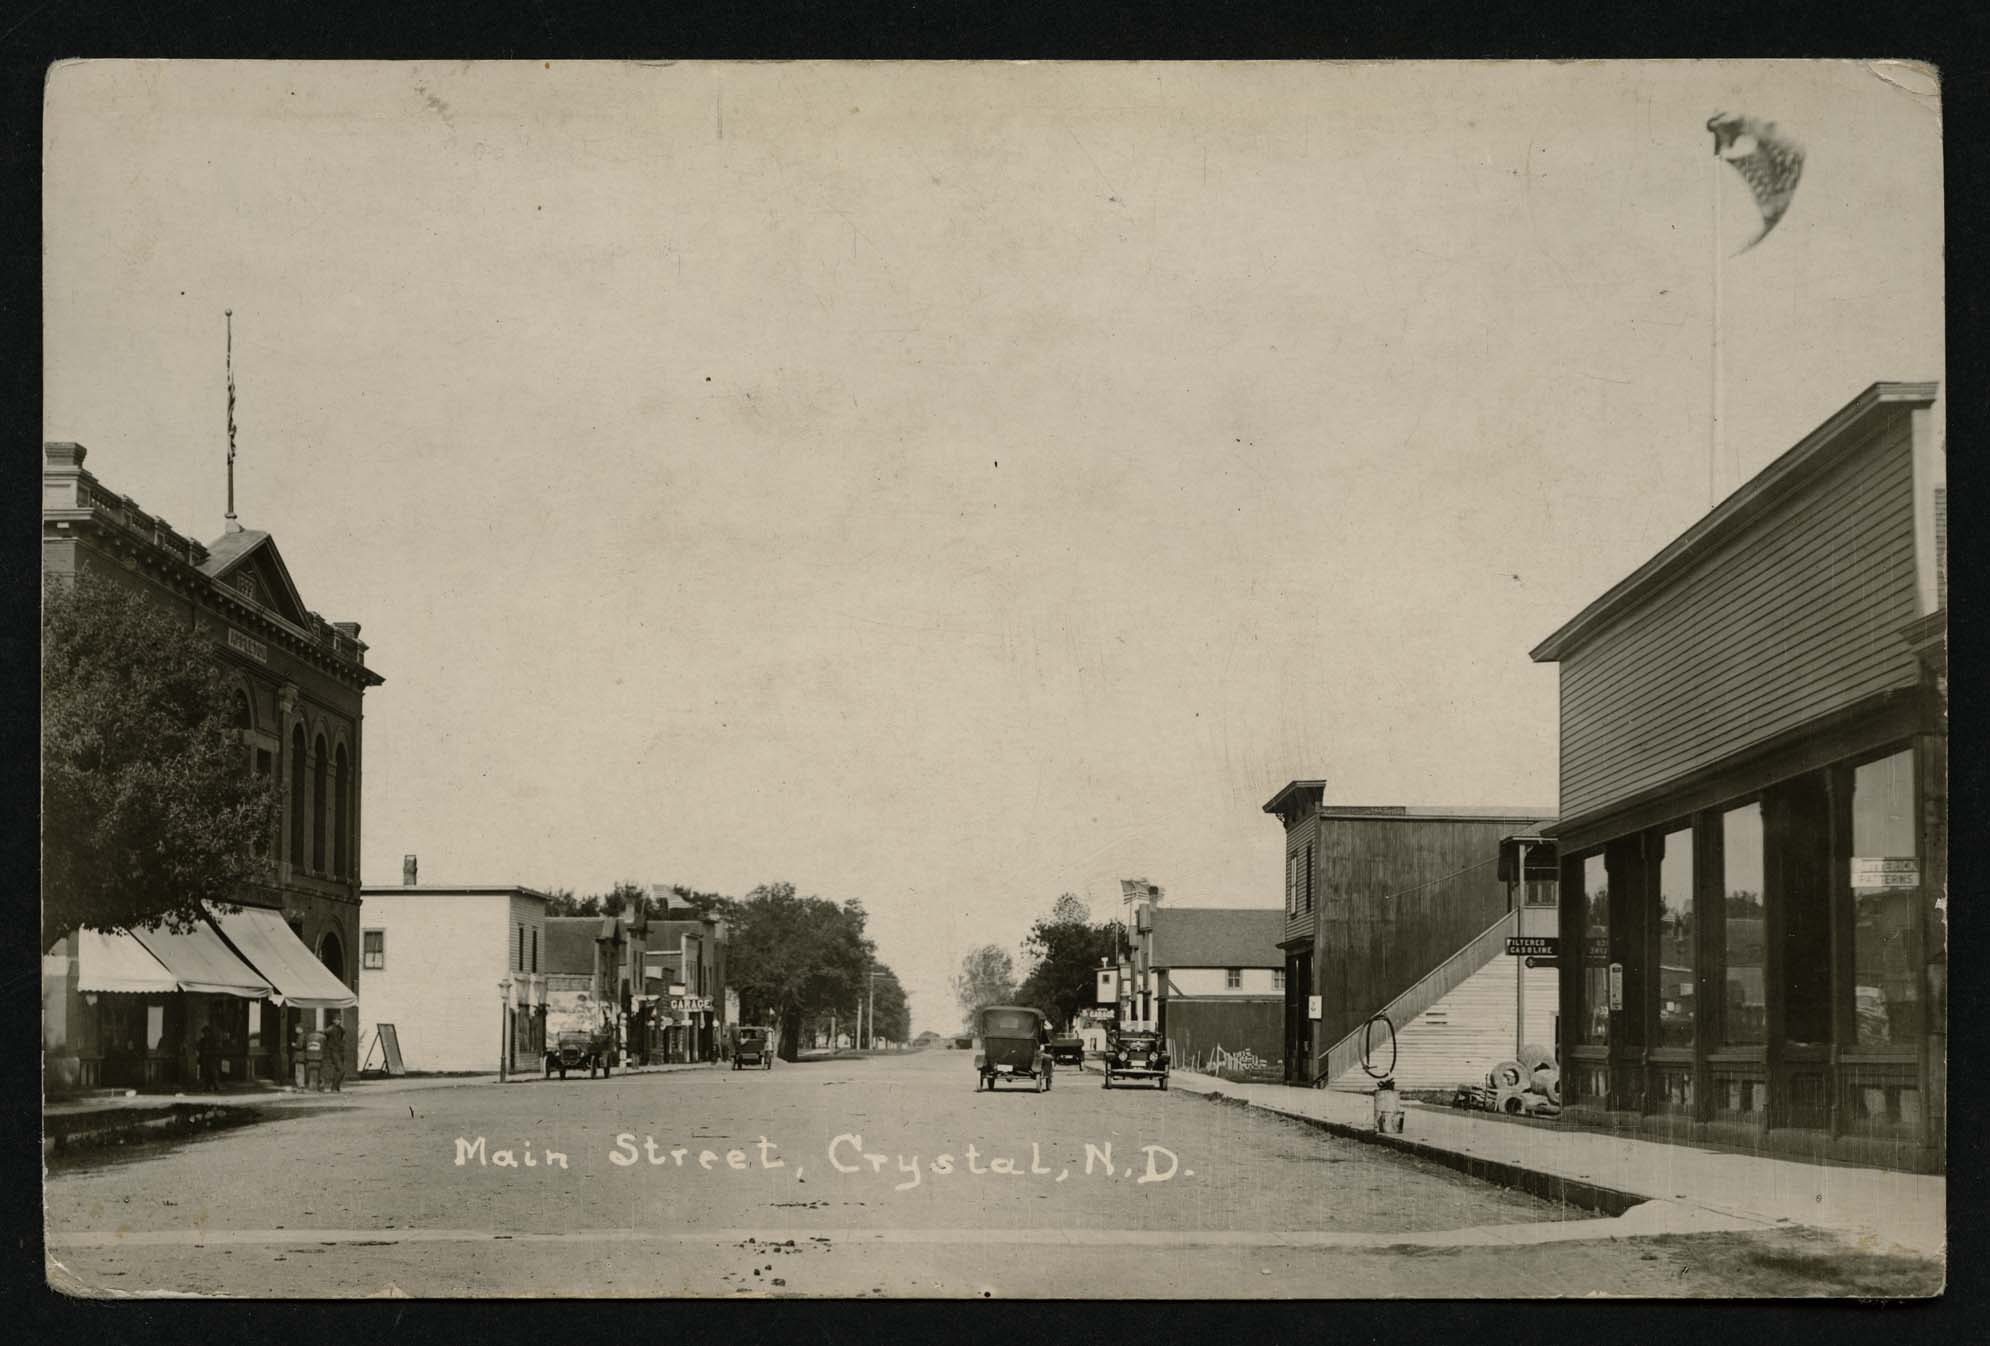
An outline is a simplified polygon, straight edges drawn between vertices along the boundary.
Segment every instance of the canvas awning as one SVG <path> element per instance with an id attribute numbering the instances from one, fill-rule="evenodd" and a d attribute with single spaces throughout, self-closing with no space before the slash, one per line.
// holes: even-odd
<path id="1" fill-rule="evenodd" d="M 170 971 L 179 990 L 231 995 L 251 999 L 265 999 L 274 988 L 232 952 L 211 925 L 202 924 L 185 933 L 177 933 L 162 925 L 155 929 L 134 931 L 132 935 Z"/>
<path id="2" fill-rule="evenodd" d="M 310 952 L 277 911 L 264 908 L 245 908 L 233 913 L 210 911 L 222 934 L 247 963 L 273 986 L 278 1003 L 305 1008 L 344 1008 L 358 1005 L 357 996 Z"/>
<path id="3" fill-rule="evenodd" d="M 181 989 L 172 973 L 142 944 L 128 933 L 79 929 L 78 934 L 78 990 L 88 993 L 106 993 L 171 994 Z"/>

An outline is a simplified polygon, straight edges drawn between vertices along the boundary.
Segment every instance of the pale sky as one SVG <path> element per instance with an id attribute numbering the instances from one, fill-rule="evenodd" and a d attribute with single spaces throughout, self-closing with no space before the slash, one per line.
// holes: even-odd
<path id="1" fill-rule="evenodd" d="M 1120 877 L 1149 876 L 1179 905 L 1279 905 L 1283 838 L 1259 806 L 1290 778 L 1323 777 L 1335 802 L 1554 805 L 1557 674 L 1526 651 L 1706 512 L 1716 109 L 1774 118 L 1810 155 L 1788 217 L 1723 273 L 1727 448 L 1745 478 L 1873 381 L 1943 378 L 1940 117 L 1926 75 L 1853 63 L 1075 65 L 98 63 L 60 66 L 49 80 L 46 141 L 46 437 L 82 441 L 99 478 L 203 541 L 220 535 L 224 505 L 223 309 L 235 309 L 239 515 L 274 534 L 306 602 L 329 620 L 359 620 L 384 684 L 366 697 L 362 878 L 390 884 L 413 851 L 426 881 L 507 881 L 596 892 L 625 877 L 741 893 L 765 881 L 866 904 L 881 954 L 908 984 L 917 1028 L 954 1026 L 947 978 L 974 944 L 1013 945 L 1065 889 L 1111 914 Z M 1739 176 L 1720 167 L 1721 231 L 1730 252 L 1756 224 Z"/>

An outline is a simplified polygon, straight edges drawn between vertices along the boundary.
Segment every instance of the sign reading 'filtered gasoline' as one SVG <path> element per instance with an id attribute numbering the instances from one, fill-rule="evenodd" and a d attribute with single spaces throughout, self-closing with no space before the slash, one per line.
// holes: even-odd
<path id="1" fill-rule="evenodd" d="M 1559 937 L 1547 936 L 1509 936 L 1505 940 L 1506 954 L 1510 956 L 1541 956 L 1552 957 L 1559 953 Z"/>

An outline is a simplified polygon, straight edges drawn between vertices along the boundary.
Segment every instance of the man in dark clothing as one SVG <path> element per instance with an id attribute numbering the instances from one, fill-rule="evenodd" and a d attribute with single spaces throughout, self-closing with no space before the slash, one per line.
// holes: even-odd
<path id="1" fill-rule="evenodd" d="M 203 1088 L 217 1091 L 220 1087 L 219 1068 L 219 1045 L 212 1023 L 204 1023 L 196 1040 L 200 1083 Z"/>
<path id="2" fill-rule="evenodd" d="M 345 1032 L 341 1016 L 334 1016 L 324 1032 L 323 1065 L 323 1079 L 326 1087 L 335 1092 L 340 1091 L 345 1070 Z"/>

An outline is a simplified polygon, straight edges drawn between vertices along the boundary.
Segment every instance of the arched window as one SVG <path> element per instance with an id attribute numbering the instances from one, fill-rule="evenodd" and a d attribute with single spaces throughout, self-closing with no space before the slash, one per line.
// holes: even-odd
<path id="1" fill-rule="evenodd" d="M 328 765 L 326 742 L 321 733 L 316 740 L 312 772 L 312 854 L 311 867 L 314 872 L 322 873 L 326 870 L 327 780 Z"/>
<path id="2" fill-rule="evenodd" d="M 306 743 L 303 729 L 300 725 L 293 728 L 290 749 L 290 818 L 288 857 L 291 864 L 300 868 L 304 865 L 304 824 L 306 805 Z"/>
<path id="3" fill-rule="evenodd" d="M 351 797 L 350 760 L 346 746 L 341 744 L 336 751 L 335 764 L 333 849 L 333 870 L 335 877 L 343 878 L 348 874 L 350 863 L 350 801 Z"/>
<path id="4" fill-rule="evenodd" d="M 319 961 L 335 976 L 341 980 L 345 981 L 345 966 L 342 941 L 336 931 L 327 931 L 322 938 L 318 950 Z"/>
<path id="5" fill-rule="evenodd" d="M 234 697 L 234 727 L 247 731 L 255 726 L 250 702 L 247 693 L 237 688 Z"/>

